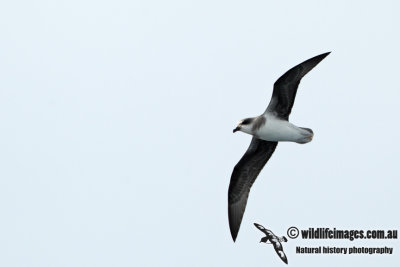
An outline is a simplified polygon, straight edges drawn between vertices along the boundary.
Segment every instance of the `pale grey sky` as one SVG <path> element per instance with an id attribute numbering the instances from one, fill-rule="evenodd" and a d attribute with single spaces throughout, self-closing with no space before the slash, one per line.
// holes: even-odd
<path id="1" fill-rule="evenodd" d="M 284 236 L 288 227 L 334 227 L 346 229 L 400 229 L 398 209 L 400 190 L 398 165 L 399 137 L 398 115 L 400 91 L 398 79 L 400 52 L 399 1 L 90 1 L 3 1 L 0 5 L 0 211 L 0 266 L 54 267 L 73 266 L 284 266 L 271 247 L 257 242 L 263 236 L 252 224 L 257 222 Z M 312 128 L 315 134 L 314 141 L 305 145 L 281 143 L 253 187 L 236 244 L 231 241 L 227 217 L 227 190 L 232 169 L 247 148 L 251 138 L 243 133 L 231 134 L 238 120 L 263 113 L 270 99 L 273 82 L 288 69 L 308 58 L 329 51 L 333 52 L 302 80 L 290 120 L 297 125 Z M 291 266 L 398 266 L 400 259 L 399 240 L 370 241 L 307 241 L 296 239 L 283 244 Z M 394 246 L 394 255 L 296 255 L 294 247 L 299 246 Z"/>

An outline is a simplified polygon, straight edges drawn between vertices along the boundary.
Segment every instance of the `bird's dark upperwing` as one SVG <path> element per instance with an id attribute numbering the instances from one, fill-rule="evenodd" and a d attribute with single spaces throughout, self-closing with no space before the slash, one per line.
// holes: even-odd
<path id="1" fill-rule="evenodd" d="M 281 259 L 281 260 L 287 264 L 288 264 L 288 261 L 286 256 L 283 250 L 282 244 L 280 242 L 276 242 L 274 243 L 273 244 L 274 248 L 276 252 Z"/>
<path id="2" fill-rule="evenodd" d="M 246 152 L 234 168 L 231 178 L 228 193 L 228 212 L 230 229 L 233 240 L 235 241 L 238 233 L 246 205 L 250 189 L 256 178 L 275 150 L 278 142 L 272 142 L 266 141 L 253 137 L 250 145 Z"/>
<path id="3" fill-rule="evenodd" d="M 331 53 L 329 52 L 314 57 L 305 61 L 294 67 L 289 70 L 284 74 L 274 83 L 274 87 L 272 97 L 266 112 L 270 112 L 275 114 L 279 117 L 283 119 L 287 120 L 291 112 L 294 102 L 297 91 L 298 86 L 302 78 L 329 54 Z"/>

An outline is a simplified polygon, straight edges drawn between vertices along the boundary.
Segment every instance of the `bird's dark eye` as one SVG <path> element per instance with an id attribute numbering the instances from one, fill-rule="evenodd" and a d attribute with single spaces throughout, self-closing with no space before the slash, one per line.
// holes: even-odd
<path id="1" fill-rule="evenodd" d="M 251 123 L 253 120 L 253 118 L 246 118 L 248 119 L 244 119 L 241 123 L 242 125 L 246 125 Z"/>

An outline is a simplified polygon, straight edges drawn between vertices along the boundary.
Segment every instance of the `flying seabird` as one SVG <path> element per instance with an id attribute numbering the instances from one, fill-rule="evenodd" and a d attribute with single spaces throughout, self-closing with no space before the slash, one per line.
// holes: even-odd
<path id="1" fill-rule="evenodd" d="M 278 237 L 270 230 L 265 228 L 261 225 L 256 223 L 254 223 L 255 226 L 266 235 L 266 236 L 261 239 L 260 244 L 262 242 L 273 245 L 276 252 L 281 259 L 281 260 L 287 264 L 288 264 L 288 261 L 286 256 L 283 250 L 283 246 L 282 246 L 281 242 L 287 242 L 286 236 Z M 270 241 L 270 243 L 267 242 Z"/>
<path id="2" fill-rule="evenodd" d="M 310 142 L 313 137 L 313 131 L 308 128 L 297 127 L 288 121 L 294 102 L 298 86 L 303 77 L 331 52 L 328 52 L 309 59 L 291 69 L 284 74 L 275 82 L 271 100 L 266 110 L 262 115 L 255 117 L 241 120 L 232 132 L 241 131 L 253 136 L 252 140 L 246 152 L 234 168 L 231 177 L 228 193 L 228 213 L 230 230 L 233 240 L 235 241 L 238 233 L 245 209 L 251 187 L 260 172 L 275 150 L 279 141 L 285 141 L 303 144 Z"/>

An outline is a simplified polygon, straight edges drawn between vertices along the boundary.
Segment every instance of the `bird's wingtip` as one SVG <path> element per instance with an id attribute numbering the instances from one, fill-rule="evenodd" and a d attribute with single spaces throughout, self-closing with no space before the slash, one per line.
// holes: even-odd
<path id="1" fill-rule="evenodd" d="M 231 233 L 231 234 L 233 242 L 235 242 L 237 237 L 237 232 L 236 234 L 232 232 Z"/>
<path id="2" fill-rule="evenodd" d="M 316 65 L 317 64 L 325 58 L 332 52 L 330 51 L 328 52 L 326 52 L 318 55 L 312 58 L 311 58 L 308 60 L 306 61 L 310 61 L 317 62 L 317 63 L 313 65 Z"/>
<path id="3" fill-rule="evenodd" d="M 282 261 L 286 264 L 288 264 L 288 260 L 285 254 L 283 257 L 280 257 Z"/>
<path id="4" fill-rule="evenodd" d="M 239 217 L 234 215 L 236 215 L 235 210 L 230 207 L 228 211 L 229 223 L 230 232 L 233 240 L 235 242 L 237 238 L 238 234 L 240 228 L 241 218 L 236 218 Z"/>
<path id="5" fill-rule="evenodd" d="M 326 52 L 320 55 L 326 57 L 327 56 L 332 52 L 330 51 L 328 52 Z"/>
<path id="6" fill-rule="evenodd" d="M 236 241 L 239 229 L 236 229 L 232 224 L 230 219 L 229 223 L 231 236 L 234 243 Z"/>

